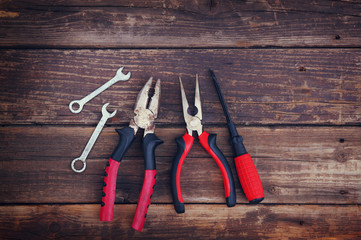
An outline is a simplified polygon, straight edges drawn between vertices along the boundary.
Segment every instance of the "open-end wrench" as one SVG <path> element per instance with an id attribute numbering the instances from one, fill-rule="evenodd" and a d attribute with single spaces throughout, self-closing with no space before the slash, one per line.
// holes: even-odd
<path id="1" fill-rule="evenodd" d="M 75 100 L 71 102 L 70 101 L 69 108 L 72 113 L 78 113 L 82 111 L 83 107 L 86 103 L 105 90 L 112 85 L 119 81 L 126 81 L 130 79 L 131 74 L 129 71 L 126 75 L 122 73 L 122 71 L 124 67 L 122 67 L 118 69 L 115 76 L 110 80 L 85 97 L 80 100 Z M 78 109 L 74 109 L 72 105 L 76 104 L 80 107 Z"/>
<path id="2" fill-rule="evenodd" d="M 108 103 L 107 103 L 103 105 L 102 110 L 102 117 L 99 122 L 92 134 L 80 157 L 74 159 L 71 164 L 71 167 L 74 172 L 80 173 L 84 171 L 86 167 L 86 159 L 92 148 L 97 139 L 105 124 L 107 120 L 107 119 L 111 118 L 116 114 L 117 110 L 116 109 L 113 113 L 109 113 L 106 109 L 106 107 L 110 104 Z M 81 161 L 83 163 L 83 167 L 79 170 L 75 168 L 75 164 L 77 161 Z"/>

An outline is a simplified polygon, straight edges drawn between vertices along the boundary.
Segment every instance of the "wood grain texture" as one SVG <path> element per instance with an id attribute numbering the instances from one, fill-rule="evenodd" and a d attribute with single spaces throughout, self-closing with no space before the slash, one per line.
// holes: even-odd
<path id="1" fill-rule="evenodd" d="M 111 48 L 187 47 L 265 47 L 270 46 L 293 47 L 312 47 L 341 46 L 360 47 L 361 5 L 360 1 L 329 1 L 325 0 L 313 1 L 274 1 L 262 0 L 240 1 L 211 1 L 207 0 L 193 1 L 167 1 L 120 1 L 116 3 L 110 1 L 2 1 L 0 7 L 0 45 L 4 47 L 38 47 L 57 48 L 72 47 Z"/>
<path id="2" fill-rule="evenodd" d="M 243 134 L 248 152 L 252 155 L 262 180 L 265 193 L 264 203 L 335 204 L 359 204 L 361 200 L 361 165 L 361 136 L 359 127 L 281 127 L 277 128 L 255 127 L 244 127 L 237 129 Z M 74 173 L 70 168 L 71 161 L 80 155 L 94 127 L 81 127 L 45 126 L 43 127 L 0 127 L 0 172 L 1 192 L 0 203 L 100 203 L 105 164 L 118 142 L 118 136 L 112 126 L 104 129 L 88 158 L 86 171 L 82 174 Z M 183 197 L 187 203 L 225 203 L 222 177 L 218 168 L 214 161 L 196 141 L 183 166 L 181 180 Z M 136 203 L 144 177 L 144 162 L 141 150 L 141 134 L 137 138 L 122 161 L 118 174 L 116 198 L 116 203 Z M 156 128 L 156 134 L 165 142 L 156 149 L 157 181 L 152 201 L 158 203 L 172 203 L 169 181 L 171 164 L 177 150 L 174 138 L 184 134 L 185 128 Z M 238 203 L 247 203 L 237 178 L 233 160 L 233 153 L 228 141 L 228 130 L 224 127 L 206 127 L 207 132 L 218 134 L 216 143 L 228 158 L 235 177 Z"/>
<path id="3" fill-rule="evenodd" d="M 297 205 L 289 206 L 269 206 L 265 205 L 251 206 L 239 206 L 228 208 L 221 205 L 186 205 L 186 213 L 181 215 L 175 213 L 172 205 L 150 205 L 144 228 L 141 234 L 130 228 L 136 205 L 115 205 L 114 220 L 111 222 L 100 222 L 98 218 L 100 206 L 94 205 L 72 205 L 8 206 L 0 206 L 0 229 L 3 238 L 52 239 L 114 239 L 211 239 L 340 239 L 357 239 L 361 237 L 360 206 L 301 206 Z"/>
<path id="4" fill-rule="evenodd" d="M 360 203 L 361 199 L 361 1 L 306 0 L 302 1 L 270 0 L 225 1 L 213 0 L 152 0 L 148 1 L 74 0 L 2 0 L 0 5 L 0 192 L 0 239 L 361 239 Z M 140 234 L 130 228 L 143 181 L 144 163 L 141 147 L 141 131 L 121 163 L 117 181 L 114 221 L 107 223 L 98 221 L 105 164 L 118 142 L 118 136 L 114 129 L 128 125 L 138 92 L 150 76 L 162 79 L 162 92 L 160 113 L 156 122 L 156 134 L 165 142 L 156 149 L 157 175 L 155 188 L 144 229 Z M 182 112 L 178 76 L 182 77 L 189 102 L 194 100 L 194 77 L 197 72 L 200 76 L 204 128 L 208 132 L 218 134 L 217 143 L 228 159 L 236 181 L 237 206 L 230 208 L 226 207 L 221 172 L 196 140 L 183 166 L 181 181 L 183 197 L 186 203 L 186 213 L 181 215 L 174 213 L 170 191 L 169 180 L 171 164 L 177 151 L 174 139 L 184 134 L 185 128 Z M 250 206 L 241 189 L 236 173 L 224 115 L 208 71 L 210 67 L 216 72 L 231 114 L 258 169 L 265 192 L 265 200 L 257 206 Z M 80 155 L 101 116 L 101 106 L 108 102 L 110 111 L 117 109 L 117 115 L 109 120 L 88 158 L 86 171 L 80 175 L 70 169 L 70 162 Z M 71 101 L 82 98 L 110 79 L 121 66 L 132 73 L 131 81 L 118 83 L 88 103 L 80 114 L 72 114 L 67 106 Z"/>
<path id="5" fill-rule="evenodd" d="M 204 124 L 225 124 L 225 118 L 207 68 L 213 68 L 218 77 L 235 124 L 284 124 L 359 125 L 361 120 L 361 74 L 360 69 L 361 51 L 357 49 L 268 49 L 258 50 L 254 49 L 244 50 L 209 49 L 201 50 L 176 50 L 164 49 L 162 50 L 2 50 L 0 56 L 0 79 L 2 83 L 0 87 L 0 124 L 95 124 L 99 121 L 101 108 L 104 103 L 110 102 L 109 109 L 118 109 L 118 114 L 107 124 L 127 124 L 133 113 L 133 109 L 138 92 L 150 76 L 162 79 L 162 89 L 161 106 L 157 124 L 174 125 L 184 124 L 182 113 L 178 76 L 182 76 L 190 103 L 194 101 L 194 74 L 200 74 L 200 79 Z M 81 99 L 113 77 L 120 66 L 125 66 L 124 72 L 132 71 L 132 78 L 127 82 L 120 82 L 114 85 L 88 103 L 80 114 L 72 114 L 67 106 L 72 100 Z"/>

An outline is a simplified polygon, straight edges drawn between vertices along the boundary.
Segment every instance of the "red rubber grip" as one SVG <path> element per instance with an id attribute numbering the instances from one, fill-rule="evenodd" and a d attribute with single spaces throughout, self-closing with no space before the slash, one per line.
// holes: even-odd
<path id="1" fill-rule="evenodd" d="M 144 180 L 141 192 L 138 201 L 138 203 L 132 225 L 132 228 L 140 232 L 143 228 L 148 209 L 151 202 L 151 199 L 156 179 L 156 170 L 145 170 L 145 173 Z"/>
<path id="2" fill-rule="evenodd" d="M 185 148 L 183 153 L 181 156 L 177 169 L 176 178 L 176 182 L 177 194 L 180 202 L 183 203 L 184 203 L 184 201 L 182 197 L 181 190 L 180 178 L 181 174 L 181 169 L 185 159 L 189 152 L 193 144 L 194 139 L 195 138 L 187 133 L 185 133 L 183 137 L 182 137 L 185 143 Z"/>
<path id="3" fill-rule="evenodd" d="M 227 173 L 226 169 L 224 165 L 220 159 L 215 153 L 209 145 L 208 141 L 209 135 L 208 133 L 204 131 L 199 137 L 199 141 L 203 147 L 212 157 L 216 162 L 218 166 L 221 171 L 222 176 L 224 184 L 225 192 L 225 196 L 226 198 L 230 196 L 231 193 L 230 178 Z"/>
<path id="4" fill-rule="evenodd" d="M 259 175 L 251 157 L 249 153 L 242 155 L 235 158 L 235 163 L 239 179 L 242 186 L 244 192 L 249 202 L 255 199 L 264 198 L 264 194 L 262 184 Z"/>
<path id="5" fill-rule="evenodd" d="M 115 197 L 116 185 L 117 174 L 120 163 L 120 162 L 116 161 L 111 158 L 109 160 L 109 165 L 105 170 L 104 185 L 103 189 L 102 206 L 100 212 L 100 221 L 112 221 L 113 219 L 113 214 Z"/>

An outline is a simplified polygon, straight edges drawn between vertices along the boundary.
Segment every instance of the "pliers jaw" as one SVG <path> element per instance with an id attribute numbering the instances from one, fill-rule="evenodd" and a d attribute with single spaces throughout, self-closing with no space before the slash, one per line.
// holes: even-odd
<path id="1" fill-rule="evenodd" d="M 197 113 L 194 116 L 188 113 L 189 106 L 184 89 L 181 78 L 179 77 L 180 86 L 181 90 L 182 102 L 183 114 L 186 125 L 187 131 L 189 135 L 192 135 L 193 131 L 197 131 L 199 137 L 201 135 L 203 131 L 203 127 L 201 122 L 202 120 L 202 111 L 201 104 L 199 87 L 198 74 L 196 74 L 196 82 L 195 97 L 195 101 L 194 105 L 196 108 Z"/>
<path id="2" fill-rule="evenodd" d="M 159 102 L 160 96 L 160 79 L 157 80 L 154 90 L 154 95 L 150 98 L 149 105 L 148 103 L 149 95 L 149 91 L 152 85 L 153 78 L 151 76 L 139 93 L 136 102 L 134 110 L 134 116 L 131 120 L 129 126 L 134 129 L 134 136 L 140 128 L 144 129 L 144 137 L 149 133 L 154 133 L 155 126 L 153 121 L 157 118 L 158 114 L 160 101 Z"/>

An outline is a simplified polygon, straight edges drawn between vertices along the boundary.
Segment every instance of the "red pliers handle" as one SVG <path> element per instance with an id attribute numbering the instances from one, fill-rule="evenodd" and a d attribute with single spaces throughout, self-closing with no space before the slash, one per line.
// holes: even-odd
<path id="1" fill-rule="evenodd" d="M 231 169 L 225 157 L 216 144 L 216 134 L 210 134 L 204 131 L 199 137 L 199 141 L 204 149 L 209 153 L 216 162 L 221 172 L 224 184 L 225 195 L 226 199 L 227 206 L 230 207 L 235 206 L 236 202 L 236 197 L 234 181 Z M 172 195 L 175 209 L 177 213 L 184 213 L 185 211 L 183 198 L 181 192 L 180 178 L 181 174 L 181 169 L 185 159 L 192 146 L 194 141 L 194 137 L 186 133 L 181 137 L 177 138 L 176 141 L 178 148 L 177 154 L 173 161 L 171 173 L 171 183 Z"/>
<path id="2" fill-rule="evenodd" d="M 105 169 L 100 217 L 100 221 L 112 221 L 113 217 L 117 174 L 120 163 L 135 138 L 136 131 L 140 128 L 144 128 L 143 148 L 145 168 L 144 180 L 132 226 L 135 230 L 140 231 L 142 230 L 150 203 L 155 183 L 156 173 L 155 150 L 157 146 L 164 142 L 154 134 L 154 120 L 157 116 L 159 107 L 160 87 L 160 80 L 157 81 L 155 87 L 153 96 L 148 105 L 148 96 L 149 90 L 152 84 L 152 79 L 151 77 L 139 93 L 134 111 L 135 115 L 128 127 L 124 127 L 122 130 L 117 129 L 120 138 L 118 145 L 111 156 Z"/>
<path id="3" fill-rule="evenodd" d="M 127 151 L 135 138 L 133 129 L 129 127 L 126 127 L 121 130 L 117 129 L 120 139 L 119 143 L 108 162 L 105 170 L 103 188 L 100 216 L 100 221 L 113 221 L 113 216 L 114 204 L 115 198 L 117 174 L 120 163 L 124 155 Z M 143 140 L 143 148 L 145 168 L 144 180 L 141 192 L 138 201 L 138 203 L 132 226 L 135 230 L 140 231 L 143 227 L 152 196 L 156 178 L 156 165 L 154 152 L 156 147 L 164 142 L 155 135 L 156 134 L 148 133 Z"/>

